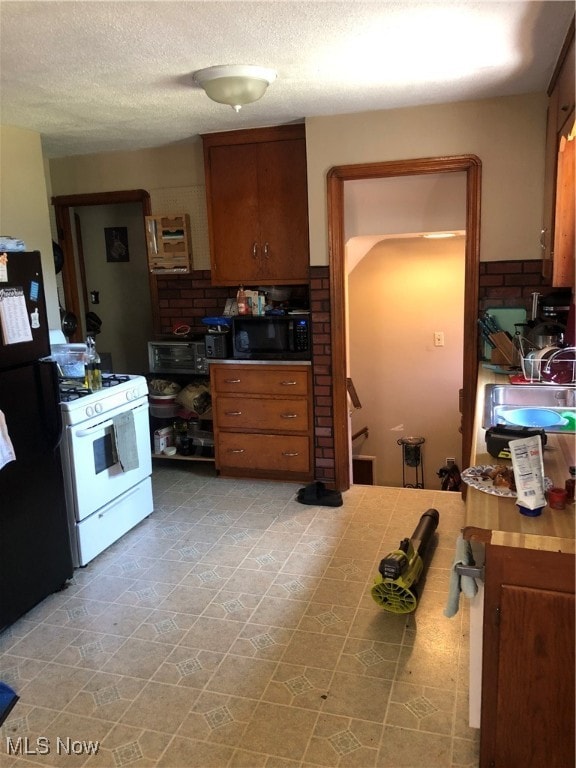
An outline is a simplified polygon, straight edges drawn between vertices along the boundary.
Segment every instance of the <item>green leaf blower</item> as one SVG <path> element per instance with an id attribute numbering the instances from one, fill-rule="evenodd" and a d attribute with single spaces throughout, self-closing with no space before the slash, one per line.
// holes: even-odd
<path id="1" fill-rule="evenodd" d="M 428 509 L 421 517 L 419 522 L 410 539 L 406 538 L 401 541 L 398 549 L 391 552 L 381 560 L 379 567 L 379 575 L 375 580 L 371 592 L 373 599 L 387 611 L 399 614 L 412 613 L 417 606 L 418 596 L 415 586 L 420 578 L 424 567 L 423 559 L 425 551 L 438 525 L 440 515 L 436 509 Z"/>

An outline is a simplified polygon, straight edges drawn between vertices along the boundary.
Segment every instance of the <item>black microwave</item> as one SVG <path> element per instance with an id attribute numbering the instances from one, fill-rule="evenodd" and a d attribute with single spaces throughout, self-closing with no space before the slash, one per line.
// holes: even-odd
<path id="1" fill-rule="evenodd" d="M 232 344 L 233 358 L 237 359 L 260 360 L 306 360 L 311 358 L 311 340 L 310 319 L 308 315 L 295 315 L 234 316 L 232 320 Z"/>

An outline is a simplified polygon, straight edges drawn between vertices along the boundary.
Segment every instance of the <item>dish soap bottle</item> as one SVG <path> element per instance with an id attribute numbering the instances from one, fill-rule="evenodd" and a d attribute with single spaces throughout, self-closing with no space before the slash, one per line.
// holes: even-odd
<path id="1" fill-rule="evenodd" d="M 91 337 L 87 337 L 87 345 L 85 369 L 85 387 L 94 392 L 102 389 L 101 359 L 97 352 L 94 339 Z"/>

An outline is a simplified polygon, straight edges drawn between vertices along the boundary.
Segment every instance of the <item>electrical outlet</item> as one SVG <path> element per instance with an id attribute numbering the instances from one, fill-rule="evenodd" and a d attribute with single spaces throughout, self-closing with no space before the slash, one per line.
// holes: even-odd
<path id="1" fill-rule="evenodd" d="M 444 346 L 444 333 L 441 331 L 435 331 L 434 334 L 434 346 L 438 347 L 443 346 Z"/>
<path id="2" fill-rule="evenodd" d="M 446 466 L 450 467 L 454 465 L 455 463 L 455 458 L 451 457 L 447 457 L 445 461 L 446 465 Z"/>

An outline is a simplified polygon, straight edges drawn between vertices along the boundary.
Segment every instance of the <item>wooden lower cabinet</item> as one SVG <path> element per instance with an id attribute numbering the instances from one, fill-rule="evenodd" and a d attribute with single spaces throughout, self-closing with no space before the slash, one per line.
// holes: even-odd
<path id="1" fill-rule="evenodd" d="M 307 481 L 313 478 L 313 436 L 311 367 L 303 365 L 275 365 L 263 363 L 259 365 L 248 364 L 214 364 L 210 365 L 214 428 L 216 469 L 224 475 Z"/>
<path id="2" fill-rule="evenodd" d="M 480 768 L 565 768 L 574 764 L 575 672 L 575 633 L 574 554 L 486 545 L 480 756 Z"/>

